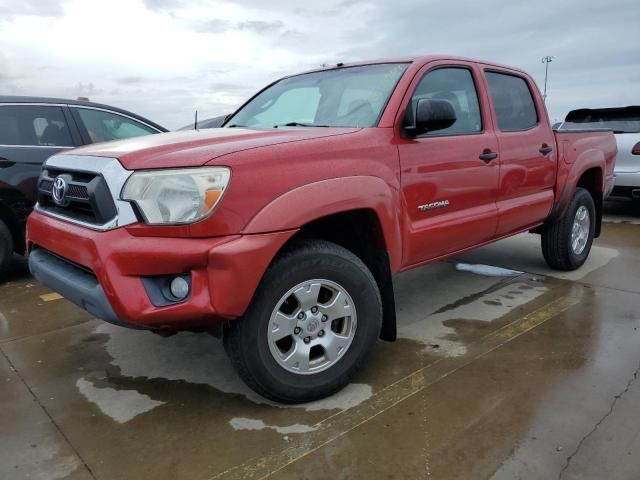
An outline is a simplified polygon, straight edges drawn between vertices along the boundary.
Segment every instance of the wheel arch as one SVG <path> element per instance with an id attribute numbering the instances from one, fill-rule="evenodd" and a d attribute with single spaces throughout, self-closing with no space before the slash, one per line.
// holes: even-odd
<path id="1" fill-rule="evenodd" d="M 380 178 L 371 176 L 351 176 L 324 180 L 304 185 L 289 191 L 274 199 L 253 216 L 242 231 L 243 235 L 296 229 L 300 229 L 318 220 L 335 215 L 344 215 L 350 212 L 368 211 L 374 214 L 381 233 L 383 245 L 389 255 L 391 272 L 399 271 L 402 259 L 402 247 L 401 230 L 396 209 L 400 202 L 399 193 Z"/>
<path id="2" fill-rule="evenodd" d="M 574 195 L 577 188 L 584 188 L 590 192 L 596 206 L 596 227 L 595 236 L 597 237 L 601 234 L 604 191 L 605 156 L 601 150 L 590 149 L 577 157 L 576 161 L 560 170 L 558 176 L 558 186 L 556 191 L 557 199 L 551 213 L 547 219 L 546 223 L 553 223 L 564 215 Z"/>

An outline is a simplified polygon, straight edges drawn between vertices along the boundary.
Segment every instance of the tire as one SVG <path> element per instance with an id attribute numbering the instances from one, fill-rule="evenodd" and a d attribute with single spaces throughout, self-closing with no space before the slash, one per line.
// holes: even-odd
<path id="1" fill-rule="evenodd" d="M 0 275 L 3 275 L 7 270 L 11 261 L 14 251 L 14 247 L 13 238 L 10 231 L 4 222 L 0 219 Z"/>
<path id="2" fill-rule="evenodd" d="M 590 193 L 586 189 L 578 187 L 576 190 L 569 206 L 563 217 L 551 224 L 545 226 L 541 238 L 542 249 L 545 260 L 550 267 L 558 270 L 569 271 L 575 270 L 584 264 L 590 252 L 594 238 L 596 221 L 596 213 L 594 201 Z M 588 226 L 578 220 L 577 215 L 579 211 L 582 216 L 586 209 Z M 577 234 L 579 238 L 576 244 L 574 242 L 573 230 L 576 222 L 580 223 Z"/>
<path id="3" fill-rule="evenodd" d="M 245 315 L 229 324 L 225 329 L 224 340 L 226 351 L 239 375 L 252 390 L 271 400 L 284 403 L 302 403 L 324 398 L 343 388 L 360 368 L 379 337 L 382 320 L 381 298 L 374 278 L 363 262 L 351 252 L 335 244 L 324 241 L 305 241 L 288 250 L 276 259 L 266 272 Z M 300 319 L 301 312 L 305 313 L 304 319 Z"/>

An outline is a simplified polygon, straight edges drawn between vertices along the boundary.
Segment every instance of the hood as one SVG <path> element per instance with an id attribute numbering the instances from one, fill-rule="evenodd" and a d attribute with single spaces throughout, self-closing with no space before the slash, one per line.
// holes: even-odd
<path id="1" fill-rule="evenodd" d="M 293 127 L 264 130 L 257 130 L 242 128 L 225 128 L 172 132 L 133 138 L 125 140 L 92 144 L 72 150 L 67 154 L 118 158 L 125 168 L 131 170 L 162 168 L 194 167 L 201 166 L 214 159 L 224 155 L 244 150 L 284 143 L 353 133 L 359 130 L 354 128 Z"/>

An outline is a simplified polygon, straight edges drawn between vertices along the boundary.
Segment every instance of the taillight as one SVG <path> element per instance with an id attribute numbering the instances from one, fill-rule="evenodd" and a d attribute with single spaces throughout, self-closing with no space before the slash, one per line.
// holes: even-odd
<path id="1" fill-rule="evenodd" d="M 635 155 L 640 155 L 640 142 L 639 142 L 637 143 L 636 143 L 632 150 L 632 154 Z"/>

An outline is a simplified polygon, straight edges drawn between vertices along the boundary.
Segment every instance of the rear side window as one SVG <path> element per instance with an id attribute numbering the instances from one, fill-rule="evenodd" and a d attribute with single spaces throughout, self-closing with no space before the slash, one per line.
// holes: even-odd
<path id="1" fill-rule="evenodd" d="M 13 105 L 0 106 L 0 145 L 59 147 L 68 147 L 74 145 L 61 107 L 55 106 Z"/>
<path id="2" fill-rule="evenodd" d="M 486 75 L 498 123 L 498 126 L 501 131 L 513 131 L 526 130 L 532 128 L 538 124 L 538 118 L 534 101 L 530 90 L 527 83 L 522 77 L 494 72 L 486 72 Z"/>
<path id="3" fill-rule="evenodd" d="M 90 138 L 93 143 L 124 139 L 152 134 L 159 133 L 154 129 L 127 117 L 107 111 L 82 108 L 77 108 L 78 113 L 85 127 Z"/>

